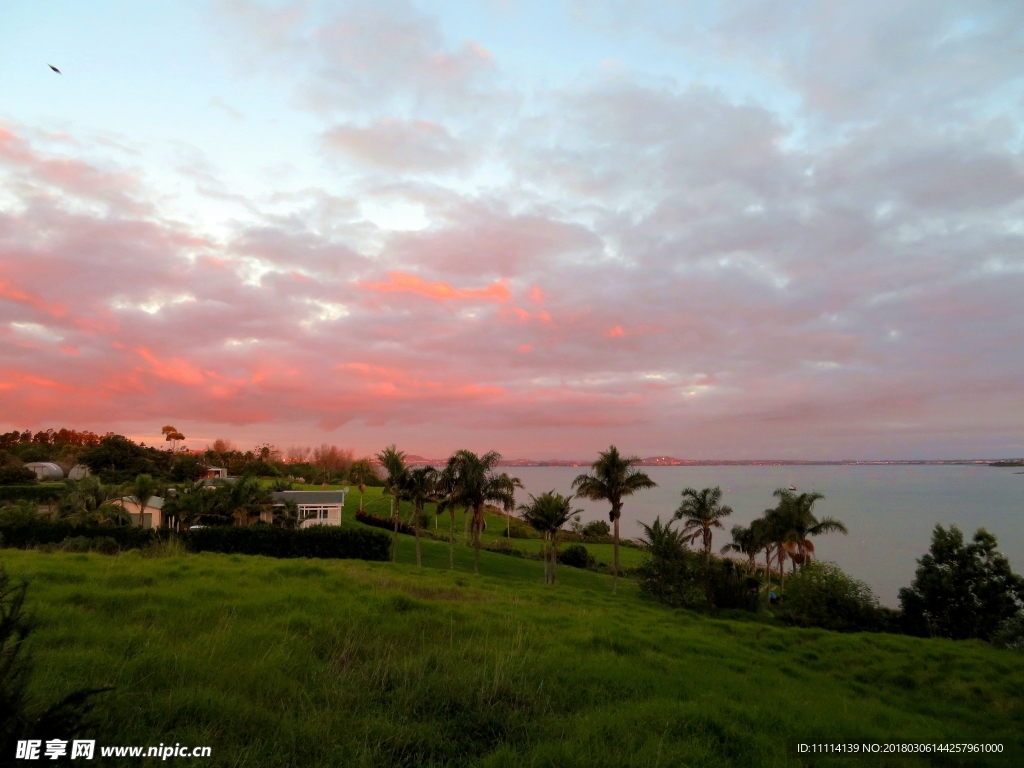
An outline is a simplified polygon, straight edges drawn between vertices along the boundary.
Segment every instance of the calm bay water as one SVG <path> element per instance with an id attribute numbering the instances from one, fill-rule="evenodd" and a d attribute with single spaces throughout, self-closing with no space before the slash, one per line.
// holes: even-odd
<path id="1" fill-rule="evenodd" d="M 1000 550 L 1009 558 L 1015 572 L 1024 572 L 1024 475 L 1013 474 L 1022 470 L 974 466 L 766 466 L 648 467 L 643 469 L 659 486 L 626 499 L 622 521 L 622 535 L 637 538 L 643 533 L 637 521 L 649 523 L 657 516 L 668 520 L 680 503 L 683 487 L 722 486 L 724 501 L 735 513 L 725 521 L 726 529 L 715 533 L 715 550 L 731 540 L 727 529 L 736 524 L 747 524 L 776 502 L 771 493 L 778 487 L 796 486 L 799 491 L 820 491 L 827 497 L 815 505 L 816 515 L 837 517 L 847 525 L 850 535 L 830 534 L 816 539 L 817 557 L 838 563 L 847 573 L 870 584 L 884 605 L 898 606 L 898 589 L 911 583 L 918 558 L 927 551 L 935 523 L 958 525 L 968 538 L 980 526 L 997 536 Z M 567 495 L 573 479 L 587 467 L 521 467 L 507 470 L 521 479 L 526 489 L 517 493 L 517 500 L 552 489 Z M 608 504 L 579 500 L 583 520 L 607 519 Z"/>

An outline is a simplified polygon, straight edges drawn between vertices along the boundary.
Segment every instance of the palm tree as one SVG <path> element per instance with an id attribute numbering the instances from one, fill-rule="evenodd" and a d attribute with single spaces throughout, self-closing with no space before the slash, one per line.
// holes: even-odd
<path id="1" fill-rule="evenodd" d="M 721 505 L 722 492 L 719 486 L 698 491 L 688 487 L 682 491 L 683 500 L 673 519 L 686 521 L 681 533 L 691 533 L 690 542 L 692 543 L 701 537 L 704 555 L 705 568 L 709 570 L 713 528 L 724 529 L 721 519 L 732 514 L 733 510 L 729 507 Z"/>
<path id="2" fill-rule="evenodd" d="M 445 470 L 445 477 L 442 485 L 447 494 L 445 504 L 464 507 L 467 511 L 472 511 L 472 534 L 474 549 L 474 572 L 479 573 L 480 537 L 485 524 L 483 507 L 489 502 L 499 503 L 506 512 L 515 507 L 514 493 L 516 488 L 523 488 L 520 480 L 505 473 L 496 474 L 493 470 L 501 458 L 499 453 L 491 451 L 481 456 L 467 450 L 460 450 L 450 457 Z"/>
<path id="3" fill-rule="evenodd" d="M 698 538 L 702 538 L 707 600 L 709 608 L 713 608 L 710 561 L 713 533 L 714 528 L 724 529 L 721 520 L 733 513 L 731 507 L 720 505 L 722 492 L 719 486 L 698 490 L 688 487 L 682 491 L 683 501 L 674 516 L 674 520 L 685 520 L 685 524 L 681 532 L 685 535 L 690 533 L 690 544 Z"/>
<path id="4" fill-rule="evenodd" d="M 363 495 L 365 492 L 367 481 L 371 479 L 376 474 L 368 459 L 360 459 L 353 462 L 349 469 L 349 478 L 352 483 L 356 484 L 360 493 L 360 500 L 359 511 L 363 511 Z"/>
<path id="5" fill-rule="evenodd" d="M 263 488 L 255 475 L 245 475 L 237 480 L 233 485 L 228 486 L 226 503 L 230 516 L 234 518 L 237 525 L 247 526 L 253 516 L 259 515 L 270 504 L 271 498 L 269 489 Z"/>
<path id="6" fill-rule="evenodd" d="M 753 525 L 747 527 L 736 525 L 731 530 L 732 542 L 724 546 L 721 550 L 723 554 L 727 552 L 736 552 L 747 556 L 749 569 L 752 574 L 756 571 L 755 558 L 761 548 L 760 543 L 757 538 L 757 531 Z"/>
<path id="7" fill-rule="evenodd" d="M 623 497 L 631 495 L 639 490 L 656 487 L 657 484 L 644 473 L 634 468 L 640 460 L 638 456 L 622 457 L 613 444 L 608 451 L 601 452 L 597 461 L 592 464 L 592 472 L 588 474 L 581 474 L 573 481 L 572 486 L 579 496 L 593 500 L 607 501 L 612 505 L 608 516 L 614 527 L 613 533 L 614 537 L 613 594 L 617 589 L 617 580 L 619 568 L 619 520 L 621 516 Z"/>
<path id="8" fill-rule="evenodd" d="M 455 471 L 451 457 L 443 471 L 435 478 L 434 497 L 436 503 L 435 516 L 435 526 L 437 517 L 445 511 L 449 512 L 449 569 L 454 571 L 454 526 L 455 512 L 457 505 L 454 499 L 454 491 Z"/>
<path id="9" fill-rule="evenodd" d="M 144 526 L 144 514 L 149 502 L 156 494 L 156 483 L 150 474 L 140 474 L 135 479 L 128 487 L 131 500 L 137 503 L 139 507 L 139 527 Z"/>
<path id="10" fill-rule="evenodd" d="M 274 510 L 274 518 L 284 529 L 293 530 L 297 528 L 300 524 L 298 504 L 293 500 L 285 500 L 280 508 Z"/>
<path id="11" fill-rule="evenodd" d="M 96 523 L 113 522 L 117 524 L 130 523 L 130 518 L 124 510 L 110 503 L 123 495 L 116 485 L 105 485 L 97 476 L 90 476 L 78 481 L 66 481 L 67 491 L 58 504 L 58 516 L 74 523 L 91 521 Z"/>
<path id="12" fill-rule="evenodd" d="M 396 563 L 398 542 L 398 524 L 403 490 L 407 479 L 408 471 L 405 465 L 405 452 L 397 450 L 396 444 L 392 444 L 377 454 L 377 458 L 388 473 L 385 482 L 384 492 L 394 498 L 393 520 L 394 526 L 392 553 L 391 561 Z"/>
<path id="13" fill-rule="evenodd" d="M 437 470 L 430 466 L 417 468 L 408 472 L 405 487 L 405 494 L 413 505 L 413 521 L 415 536 L 416 556 L 417 566 L 422 566 L 422 561 L 420 535 L 420 521 L 426 502 L 434 498 Z"/>
<path id="14" fill-rule="evenodd" d="M 825 498 L 820 492 L 802 493 L 797 495 L 785 488 L 779 488 L 772 494 L 779 499 L 778 512 L 785 528 L 782 540 L 783 547 L 793 563 L 793 570 L 798 565 L 802 566 L 812 558 L 815 549 L 810 537 L 837 531 L 846 535 L 848 531 L 845 525 L 837 519 L 826 517 L 819 520 L 813 513 L 814 503 Z"/>
<path id="15" fill-rule="evenodd" d="M 539 497 L 530 496 L 530 504 L 518 506 L 519 511 L 525 522 L 544 534 L 545 584 L 555 584 L 557 557 L 557 537 L 563 526 L 583 510 L 572 508 L 571 501 L 574 496 L 564 497 L 552 490 L 544 493 Z"/>

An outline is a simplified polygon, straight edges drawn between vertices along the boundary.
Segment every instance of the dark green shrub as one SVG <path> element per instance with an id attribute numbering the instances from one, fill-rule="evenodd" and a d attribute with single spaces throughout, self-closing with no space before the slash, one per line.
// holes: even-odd
<path id="1" fill-rule="evenodd" d="M 1020 612 L 1004 621 L 993 635 L 992 640 L 993 645 L 1009 650 L 1013 650 L 1024 653 L 1024 612 Z"/>
<path id="2" fill-rule="evenodd" d="M 612 531 L 608 522 L 601 520 L 588 522 L 582 529 L 582 535 L 590 537 L 596 537 L 609 536 Z"/>
<path id="3" fill-rule="evenodd" d="M 848 576 L 836 564 L 825 562 L 810 562 L 786 580 L 785 591 L 779 615 L 791 623 L 801 626 L 814 626 L 837 631 L 880 631 L 893 620 L 882 612 L 869 586 Z"/>
<path id="4" fill-rule="evenodd" d="M 576 568 L 586 568 L 594 565 L 596 561 L 586 548 L 586 547 L 580 544 L 572 544 L 559 551 L 557 559 L 559 563 Z"/>
<path id="5" fill-rule="evenodd" d="M 531 527 L 518 520 L 512 519 L 510 525 L 501 535 L 515 539 L 525 539 L 536 538 L 539 534 Z"/>
<path id="6" fill-rule="evenodd" d="M 2 466 L 0 469 L 0 485 L 22 484 L 33 483 L 36 481 L 36 475 L 32 470 L 22 466 Z"/>
<path id="7" fill-rule="evenodd" d="M 356 520 L 362 524 L 394 532 L 395 523 L 393 519 L 380 517 L 363 512 L 357 511 L 356 516 Z M 398 526 L 398 532 L 403 534 L 414 535 L 414 528 L 399 519 Z"/>
<path id="8" fill-rule="evenodd" d="M 306 557 L 321 558 L 344 558 L 385 561 L 390 558 L 390 538 L 382 533 L 365 529 L 318 525 L 298 530 L 288 530 L 271 526 L 215 526 L 190 530 L 183 537 L 189 550 L 195 552 L 203 551 L 257 555 L 284 558 Z"/>
<path id="9" fill-rule="evenodd" d="M 0 502 L 5 501 L 31 500 L 40 503 L 46 503 L 58 500 L 66 491 L 65 483 L 36 483 L 29 485 L 0 485 Z"/>
<path id="10" fill-rule="evenodd" d="M 487 551 L 519 558 L 524 558 L 528 555 L 524 551 L 507 541 L 502 540 L 498 540 L 487 544 L 484 548 Z"/>
<path id="11" fill-rule="evenodd" d="M 60 544 L 70 538 L 111 538 L 122 549 L 144 548 L 157 539 L 170 537 L 171 533 L 168 529 L 148 529 L 131 526 L 118 527 L 106 525 L 73 525 L 64 521 L 55 521 L 44 518 L 38 518 L 32 521 L 18 522 L 0 525 L 0 533 L 4 547 L 19 548 L 37 547 L 49 544 Z"/>
<path id="12" fill-rule="evenodd" d="M 758 610 L 759 598 L 760 580 L 750 572 L 746 565 L 727 558 L 712 557 L 710 571 L 710 591 L 714 607 L 724 609 L 739 609 L 754 611 Z"/>

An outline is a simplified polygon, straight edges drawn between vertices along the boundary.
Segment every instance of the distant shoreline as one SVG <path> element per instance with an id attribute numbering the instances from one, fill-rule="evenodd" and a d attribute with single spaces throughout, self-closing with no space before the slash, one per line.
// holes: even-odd
<path id="1" fill-rule="evenodd" d="M 674 457 L 648 457 L 641 459 L 638 465 L 648 467 L 664 466 L 668 467 L 749 466 L 931 466 L 936 465 L 1014 467 L 1024 466 L 1024 459 L 963 459 L 941 460 L 790 460 L 726 460 L 722 459 L 706 460 L 679 459 Z M 583 460 L 547 460 L 513 459 L 500 461 L 498 465 L 504 467 L 589 467 L 592 462 Z M 408 464 L 429 464 L 435 466 L 443 466 L 447 459 L 427 459 L 417 456 L 411 456 L 406 458 Z"/>

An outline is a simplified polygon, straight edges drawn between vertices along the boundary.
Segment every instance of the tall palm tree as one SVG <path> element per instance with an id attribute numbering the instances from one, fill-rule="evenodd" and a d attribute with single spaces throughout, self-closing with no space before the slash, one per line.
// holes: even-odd
<path id="1" fill-rule="evenodd" d="M 447 492 L 446 504 L 463 507 L 472 513 L 472 535 L 474 550 L 474 571 L 479 574 L 480 537 L 485 524 L 484 507 L 489 502 L 498 503 L 506 512 L 515 508 L 514 492 L 516 488 L 523 488 L 520 480 L 505 473 L 497 473 L 493 471 L 502 456 L 494 450 L 480 456 L 468 450 L 460 450 L 451 456 L 446 467 L 443 486 Z"/>
<path id="2" fill-rule="evenodd" d="M 398 542 L 398 524 L 400 513 L 400 506 L 408 474 L 405 464 L 405 452 L 397 450 L 396 444 L 392 444 L 376 455 L 387 473 L 384 489 L 385 494 L 390 495 L 394 498 L 393 520 L 394 526 L 392 553 L 391 561 L 396 563 Z"/>
<path id="3" fill-rule="evenodd" d="M 542 493 L 540 497 L 530 495 L 530 504 L 519 505 L 518 509 L 525 522 L 544 534 L 545 584 L 554 584 L 556 579 L 558 533 L 567 522 L 583 510 L 573 509 L 571 503 L 573 496 L 564 497 L 552 490 Z"/>
<path id="4" fill-rule="evenodd" d="M 729 507 L 721 505 L 722 492 L 719 486 L 698 490 L 688 487 L 682 491 L 683 501 L 674 516 L 674 520 L 686 520 L 682 532 L 691 534 L 690 543 L 701 537 L 704 556 L 705 568 L 709 568 L 713 533 L 714 528 L 724 529 L 721 519 L 732 514 L 733 510 Z"/>
<path id="5" fill-rule="evenodd" d="M 593 463 L 591 473 L 578 475 L 571 485 L 579 496 L 593 500 L 607 501 L 612 505 L 608 516 L 613 524 L 614 546 L 613 577 L 613 594 L 617 589 L 617 582 L 619 567 L 619 544 L 620 540 L 619 521 L 622 512 L 623 498 L 643 489 L 656 487 L 657 484 L 644 473 L 634 467 L 640 460 L 638 456 L 622 457 L 613 444 L 607 451 L 600 452 L 598 460 Z"/>
<path id="6" fill-rule="evenodd" d="M 414 469 L 408 473 L 405 485 L 405 495 L 413 506 L 413 523 L 415 535 L 416 556 L 417 566 L 422 566 L 422 561 L 420 535 L 420 521 L 426 502 L 434 498 L 437 470 L 431 466 L 427 466 Z"/>
<path id="7" fill-rule="evenodd" d="M 454 570 L 454 524 L 456 505 L 454 498 L 455 469 L 451 458 L 450 458 L 445 469 L 439 473 L 435 479 L 434 498 L 436 504 L 435 527 L 437 516 L 447 511 L 449 515 L 449 534 L 448 538 L 449 548 L 449 569 Z"/>
<path id="8" fill-rule="evenodd" d="M 156 494 L 156 483 L 150 474 L 139 474 L 135 479 L 128 487 L 130 498 L 138 504 L 139 508 L 139 527 L 144 526 L 144 514 L 149 502 Z"/>
<path id="9" fill-rule="evenodd" d="M 349 469 L 349 478 L 352 483 L 356 484 L 360 494 L 359 512 L 363 510 L 363 497 L 366 488 L 366 484 L 375 474 L 373 468 L 368 459 L 360 459 L 353 462 Z"/>
<path id="10" fill-rule="evenodd" d="M 783 547 L 793 563 L 794 571 L 797 565 L 802 566 L 812 558 L 815 550 L 811 537 L 837 531 L 847 535 L 848 530 L 842 522 L 829 516 L 819 520 L 813 513 L 815 502 L 826 499 L 820 492 L 801 493 L 797 495 L 785 488 L 779 488 L 772 494 L 779 499 L 778 511 L 784 527 L 782 542 Z"/>

